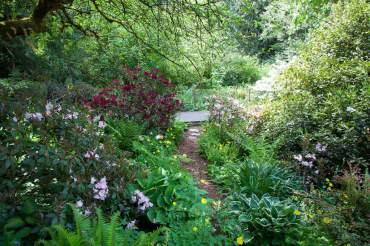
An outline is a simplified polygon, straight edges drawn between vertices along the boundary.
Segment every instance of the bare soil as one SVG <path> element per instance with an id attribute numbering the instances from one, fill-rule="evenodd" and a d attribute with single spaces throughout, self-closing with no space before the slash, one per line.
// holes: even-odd
<path id="1" fill-rule="evenodd" d="M 221 195 L 217 191 L 217 187 L 212 182 L 208 176 L 207 171 L 207 161 L 200 155 L 199 150 L 198 139 L 201 133 L 201 127 L 191 127 L 185 131 L 182 142 L 180 144 L 178 150 L 178 154 L 185 155 L 192 161 L 188 162 L 183 162 L 181 163 L 184 169 L 188 170 L 197 181 L 200 188 L 208 192 L 208 197 L 214 199 L 220 199 Z"/>

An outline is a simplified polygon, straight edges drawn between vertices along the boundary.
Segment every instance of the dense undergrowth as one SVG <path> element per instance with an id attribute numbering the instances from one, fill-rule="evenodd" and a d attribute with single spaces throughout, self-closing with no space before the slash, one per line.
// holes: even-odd
<path id="1" fill-rule="evenodd" d="M 9 38 L 0 33 L 0 86 L 0 245 L 268 245 L 368 245 L 370 241 L 369 110 L 369 3 L 364 0 L 336 1 L 327 0 L 309 1 L 266 0 L 256 1 L 228 1 L 204 4 L 198 1 L 76 1 L 63 1 L 63 8 L 48 14 L 49 26 L 30 36 Z M 188 156 L 176 153 L 186 125 L 175 120 L 175 112 L 180 111 L 209 110 L 210 116 L 199 139 L 200 152 L 208 162 L 207 171 L 221 193 L 220 200 L 212 200 L 198 186 L 197 181 L 179 164 L 189 162 Z M 276 82 L 276 91 L 267 93 L 253 91 L 250 87 L 262 77 L 280 56 L 292 59 L 292 53 L 297 55 Z M 0 4 L 0 31 L 9 19 L 19 20 L 28 14 L 38 1 L 6 1 Z M 126 11 L 119 10 L 122 3 Z"/>

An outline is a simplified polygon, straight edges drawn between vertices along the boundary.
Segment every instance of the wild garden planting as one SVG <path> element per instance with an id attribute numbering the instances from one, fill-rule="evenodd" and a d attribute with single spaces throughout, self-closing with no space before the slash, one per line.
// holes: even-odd
<path id="1" fill-rule="evenodd" d="M 369 54 L 370 48 L 370 4 L 365 0 L 229 0 L 225 1 L 159 0 L 5 0 L 0 3 L 0 245 L 59 245 L 63 246 L 90 245 L 241 245 L 364 246 L 370 244 L 370 108 Z M 180 118 L 178 112 L 201 112 L 208 119 L 197 122 Z"/>

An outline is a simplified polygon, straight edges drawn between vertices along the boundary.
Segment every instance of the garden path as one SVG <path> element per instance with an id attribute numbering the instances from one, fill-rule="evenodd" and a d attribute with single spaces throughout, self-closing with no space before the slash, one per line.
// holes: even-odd
<path id="1" fill-rule="evenodd" d="M 208 197 L 214 199 L 220 199 L 221 195 L 217 191 L 216 185 L 212 183 L 208 176 L 207 169 L 207 161 L 200 155 L 199 150 L 198 139 L 201 133 L 201 128 L 197 126 L 191 127 L 185 131 L 183 139 L 179 146 L 178 153 L 182 155 L 186 153 L 186 156 L 192 160 L 189 162 L 182 162 L 182 166 L 192 174 L 192 175 L 197 181 L 200 188 L 206 190 L 208 193 Z"/>

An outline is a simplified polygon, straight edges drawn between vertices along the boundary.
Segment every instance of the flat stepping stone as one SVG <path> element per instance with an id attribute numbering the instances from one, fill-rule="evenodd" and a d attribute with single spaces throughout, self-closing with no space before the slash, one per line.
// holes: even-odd
<path id="1" fill-rule="evenodd" d="M 205 121 L 207 121 L 209 117 L 209 112 L 207 111 L 196 111 L 192 112 L 180 112 L 176 114 L 176 120 L 180 121 L 181 122 L 197 123 Z"/>
<path id="2" fill-rule="evenodd" d="M 199 133 L 199 130 L 194 128 L 191 128 L 187 131 L 194 133 Z"/>

